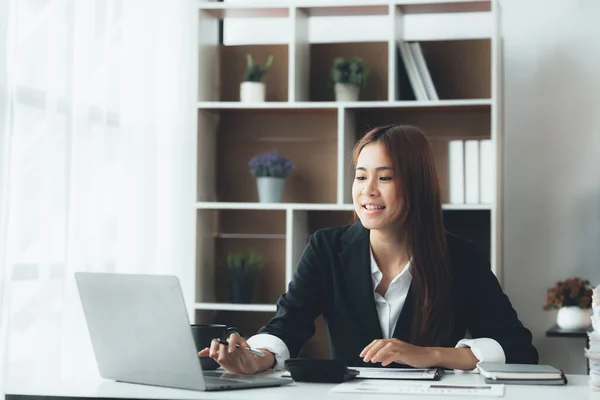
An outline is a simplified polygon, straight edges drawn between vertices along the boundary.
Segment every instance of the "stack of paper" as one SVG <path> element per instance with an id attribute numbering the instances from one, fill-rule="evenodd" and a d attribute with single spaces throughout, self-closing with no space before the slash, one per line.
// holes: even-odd
<path id="1" fill-rule="evenodd" d="M 588 333 L 589 337 L 589 347 L 586 351 L 586 357 L 588 357 L 590 373 L 589 383 L 592 390 L 600 391 L 600 285 L 594 289 L 592 297 L 592 313 L 591 320 L 593 328 L 592 332 Z"/>

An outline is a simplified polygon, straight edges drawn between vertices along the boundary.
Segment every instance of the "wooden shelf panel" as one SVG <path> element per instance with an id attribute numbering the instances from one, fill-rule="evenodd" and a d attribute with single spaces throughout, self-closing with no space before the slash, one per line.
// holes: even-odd
<path id="1" fill-rule="evenodd" d="M 248 166 L 250 159 L 256 155 L 273 150 L 290 158 L 295 168 L 286 179 L 283 202 L 290 203 L 336 203 L 337 169 L 337 114 L 299 114 L 292 112 L 280 112 L 275 114 L 253 113 L 221 112 L 216 136 L 217 140 L 216 182 L 217 200 L 227 202 L 256 202 L 258 198 L 256 179 L 251 173 Z"/>
<path id="2" fill-rule="evenodd" d="M 354 223 L 353 218 L 354 213 L 353 209 L 348 211 L 311 211 L 307 213 L 307 223 L 308 233 L 311 234 L 320 229 L 335 226 L 340 226 Z"/>
<path id="3" fill-rule="evenodd" d="M 441 13 L 460 13 L 483 12 L 491 12 L 491 1 L 487 0 L 414 0 L 395 0 L 394 3 L 404 14 L 418 14 Z"/>
<path id="4" fill-rule="evenodd" d="M 335 97 L 330 73 L 335 57 L 362 57 L 369 72 L 365 87 L 361 91 L 359 99 L 366 101 L 388 101 L 388 42 L 361 42 L 359 43 L 313 43 L 309 45 L 310 58 L 309 73 L 309 101 L 333 101 Z"/>

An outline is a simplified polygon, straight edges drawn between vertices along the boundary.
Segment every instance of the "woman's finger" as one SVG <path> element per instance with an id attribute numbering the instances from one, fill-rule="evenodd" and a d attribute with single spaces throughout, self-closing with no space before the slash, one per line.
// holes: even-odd
<path id="1" fill-rule="evenodd" d="M 218 356 L 219 352 L 219 348 L 220 344 L 219 345 L 218 339 L 213 339 L 211 342 L 210 348 L 209 351 L 209 356 L 214 359 L 216 360 Z"/>
<path id="2" fill-rule="evenodd" d="M 372 358 L 371 357 L 372 362 L 380 362 L 383 358 L 387 357 L 390 353 L 394 353 L 396 349 L 395 348 L 397 347 L 395 343 L 390 341 L 379 349 L 376 354 L 374 354 Z"/>
<path id="3" fill-rule="evenodd" d="M 362 357 L 378 342 L 378 340 L 374 340 L 364 348 L 361 352 L 359 356 Z"/>
<path id="4" fill-rule="evenodd" d="M 369 350 L 366 353 L 364 357 L 364 361 L 366 362 L 370 362 L 375 354 L 383 347 L 387 344 L 387 341 L 383 340 L 378 340 L 377 343 L 373 344 Z"/>
<path id="5" fill-rule="evenodd" d="M 201 357 L 205 357 L 209 356 L 210 352 L 210 348 L 206 347 L 198 352 L 198 355 Z"/>

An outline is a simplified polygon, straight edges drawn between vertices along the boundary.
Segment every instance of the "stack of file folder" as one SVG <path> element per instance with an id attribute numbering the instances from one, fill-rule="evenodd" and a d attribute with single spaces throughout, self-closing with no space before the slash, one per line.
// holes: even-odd
<path id="1" fill-rule="evenodd" d="M 477 366 L 480 374 L 485 377 L 485 382 L 491 384 L 509 384 L 532 385 L 564 385 L 568 382 L 562 371 L 550 365 L 526 364 L 509 364 L 480 362 Z"/>

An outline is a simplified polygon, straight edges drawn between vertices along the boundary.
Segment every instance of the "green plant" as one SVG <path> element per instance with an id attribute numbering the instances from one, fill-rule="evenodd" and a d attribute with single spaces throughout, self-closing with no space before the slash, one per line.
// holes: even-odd
<path id="1" fill-rule="evenodd" d="M 228 253 L 226 261 L 230 279 L 242 279 L 246 277 L 255 275 L 263 266 L 263 259 L 262 255 L 254 251 L 250 250 L 245 252 L 232 252 Z"/>
<path id="2" fill-rule="evenodd" d="M 331 71 L 331 78 L 334 83 L 346 83 L 353 84 L 361 88 L 365 86 L 369 71 L 365 67 L 363 59 L 359 57 L 355 57 L 347 59 L 340 57 L 334 59 Z"/>
<path id="3" fill-rule="evenodd" d="M 271 67 L 274 59 L 273 55 L 269 55 L 269 56 L 266 62 L 262 67 L 254 62 L 252 54 L 247 54 L 247 65 L 246 70 L 244 76 L 244 81 L 259 82 L 261 81 L 263 76 Z"/>
<path id="4" fill-rule="evenodd" d="M 559 281 L 551 288 L 547 289 L 546 302 L 543 308 L 544 310 L 557 309 L 568 306 L 577 306 L 583 309 L 591 308 L 593 290 L 588 280 L 583 280 L 578 277 L 566 279 L 565 281 Z"/>

